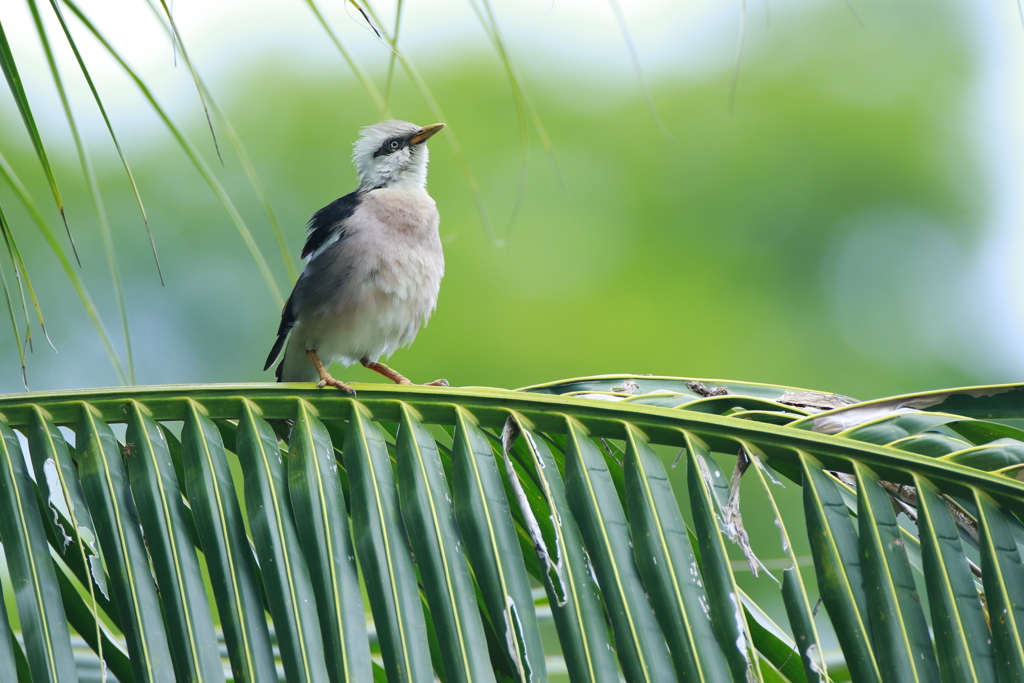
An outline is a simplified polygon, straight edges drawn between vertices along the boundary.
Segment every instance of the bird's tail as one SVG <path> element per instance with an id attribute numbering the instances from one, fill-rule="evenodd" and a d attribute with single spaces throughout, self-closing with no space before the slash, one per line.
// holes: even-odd
<path id="1" fill-rule="evenodd" d="M 276 340 L 265 363 L 264 372 L 279 358 L 290 331 L 296 325 L 296 318 L 294 310 L 292 297 L 289 297 L 283 309 Z M 274 372 L 278 382 L 282 382 L 282 368 L 285 362 L 282 362 Z"/>

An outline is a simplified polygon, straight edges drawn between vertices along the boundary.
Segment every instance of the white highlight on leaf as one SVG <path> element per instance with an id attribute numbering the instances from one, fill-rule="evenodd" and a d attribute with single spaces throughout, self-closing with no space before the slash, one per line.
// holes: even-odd
<path id="1" fill-rule="evenodd" d="M 558 606 L 564 606 L 568 600 L 565 585 L 563 560 L 557 542 L 554 549 L 556 556 L 554 560 L 515 470 L 511 459 L 508 454 L 513 444 L 521 433 L 525 438 L 532 454 L 538 453 L 537 445 L 529 432 L 523 432 L 513 418 L 509 417 L 506 422 L 501 435 L 506 474 L 518 505 L 523 515 L 529 535 L 539 558 L 547 567 L 546 574 L 556 596 Z M 551 521 L 557 538 L 561 538 L 561 524 L 557 516 L 557 511 L 552 507 Z M 542 475 L 540 479 L 546 497 L 550 500 L 546 478 Z M 543 460 L 535 455 L 534 460 L 543 470 Z"/>
<path id="2" fill-rule="evenodd" d="M 528 655 L 525 650 L 525 639 L 523 633 L 523 627 L 514 601 L 510 595 L 506 595 L 506 604 L 504 613 L 506 645 L 519 674 L 520 680 L 525 683 L 533 679 L 533 674 Z"/>
<path id="3" fill-rule="evenodd" d="M 49 457 L 42 465 L 48 493 L 48 503 L 52 511 L 54 525 L 60 532 L 63 544 L 62 551 L 74 541 L 67 533 L 60 521 L 60 512 L 68 513 L 68 508 L 74 509 L 70 497 L 65 496 L 55 461 Z"/>
<path id="4" fill-rule="evenodd" d="M 772 472 L 763 461 L 756 449 L 745 444 L 745 448 L 748 456 L 751 459 L 761 472 L 765 474 L 772 483 L 782 488 L 787 488 L 780 480 L 776 478 Z"/>
<path id="5" fill-rule="evenodd" d="M 827 669 L 819 665 L 818 656 L 818 647 L 817 643 L 812 643 L 806 650 L 806 658 L 813 672 L 823 676 L 827 675 Z"/>
<path id="6" fill-rule="evenodd" d="M 90 572 L 93 578 L 93 582 L 100 590 L 108 601 L 110 598 L 107 586 L 106 576 L 104 572 L 101 559 L 95 555 L 90 555 L 88 559 L 89 560 Z"/>

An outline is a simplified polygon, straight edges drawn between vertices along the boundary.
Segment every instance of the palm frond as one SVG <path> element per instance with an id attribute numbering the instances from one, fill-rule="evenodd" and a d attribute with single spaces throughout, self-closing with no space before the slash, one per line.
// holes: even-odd
<path id="1" fill-rule="evenodd" d="M 1013 680 L 1022 669 L 1024 484 L 1018 480 L 1024 434 L 1005 424 L 967 415 L 1015 419 L 1024 415 L 1022 385 L 975 387 L 861 403 L 833 394 L 751 383 L 622 375 L 569 380 L 520 390 L 358 386 L 358 398 L 296 384 L 148 387 L 0 397 L 2 535 L 29 668 L 56 681 L 74 674 L 70 626 L 117 675 L 163 679 L 222 680 L 215 612 L 236 680 L 276 680 L 275 656 L 290 680 L 481 680 L 546 681 L 550 655 L 540 634 L 546 619 L 555 626 L 562 660 L 572 681 L 608 680 L 763 681 L 887 680 L 893 671 L 903 680 Z M 740 481 L 754 476 L 782 538 L 782 571 L 753 594 L 731 559 L 741 552 L 755 577 L 767 572 L 744 528 Z M 802 574 L 794 546 L 799 526 L 806 527 L 814 571 Z M 803 518 L 781 499 L 786 480 L 802 488 Z M 376 635 L 372 642 L 360 596 L 357 557 Z M 27 471 L 17 432 L 27 435 L 35 478 Z M 685 478 L 665 466 L 680 447 Z M 75 454 L 66 447 L 58 426 L 75 429 Z M 545 596 L 535 607 L 529 581 L 543 585 Z M 723 458 L 737 465 L 731 478 L 722 469 Z M 822 638 L 834 630 L 839 651 Z M 826 613 L 814 615 L 819 594 Z"/>

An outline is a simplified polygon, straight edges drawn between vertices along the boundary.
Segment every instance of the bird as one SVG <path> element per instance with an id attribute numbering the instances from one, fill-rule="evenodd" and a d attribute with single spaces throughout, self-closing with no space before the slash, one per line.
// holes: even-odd
<path id="1" fill-rule="evenodd" d="M 412 384 L 407 378 L 378 360 L 410 344 L 435 310 L 444 269 L 444 258 L 439 233 L 439 215 L 435 202 L 426 191 L 428 152 L 426 142 L 446 125 L 438 123 L 422 127 L 401 120 L 388 120 L 363 128 L 352 157 L 358 173 L 359 188 L 315 212 L 308 223 L 305 243 L 300 256 L 308 260 L 283 309 L 276 340 L 264 366 L 265 372 L 284 354 L 275 372 L 278 382 L 318 381 L 317 387 L 332 386 L 354 395 L 353 387 L 334 378 L 326 369 L 336 360 L 348 367 L 358 362 L 398 384 Z M 449 386 L 443 378 L 427 385 Z"/>

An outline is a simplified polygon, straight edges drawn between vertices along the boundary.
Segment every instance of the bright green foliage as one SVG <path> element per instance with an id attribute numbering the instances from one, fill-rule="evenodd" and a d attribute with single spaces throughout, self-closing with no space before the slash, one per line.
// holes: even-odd
<path id="1" fill-rule="evenodd" d="M 574 380 L 520 390 L 366 386 L 357 396 L 300 385 L 218 385 L 22 395 L 0 399 L 0 532 L 7 560 L 0 630 L 0 671 L 34 680 L 73 680 L 87 657 L 70 649 L 71 626 L 119 680 L 224 680 L 217 639 L 225 644 L 233 680 L 265 680 L 352 681 L 574 681 L 777 681 L 1020 680 L 1024 653 L 1024 526 L 1018 516 L 1024 508 L 1024 434 L 1005 421 L 1024 417 L 1024 385 L 977 387 L 866 402 L 783 387 L 641 376 L 610 376 Z M 778 561 L 764 554 L 771 540 L 748 511 L 765 499 L 784 546 Z M 783 484 L 802 489 L 803 513 Z M 686 473 L 676 474 L 668 462 L 678 451 Z M 75 449 L 68 449 L 61 427 L 73 429 Z M 23 455 L 17 432 L 28 438 L 30 458 Z"/>

